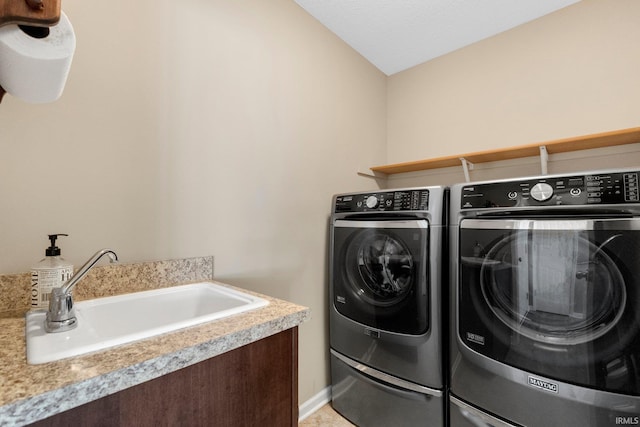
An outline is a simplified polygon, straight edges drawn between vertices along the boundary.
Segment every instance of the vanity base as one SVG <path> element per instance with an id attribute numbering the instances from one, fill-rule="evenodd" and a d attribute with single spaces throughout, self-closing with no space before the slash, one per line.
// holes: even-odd
<path id="1" fill-rule="evenodd" d="M 214 425 L 231 427 L 257 425 L 270 426 L 298 426 L 298 358 L 297 351 L 298 331 L 295 327 L 196 364 L 69 410 L 37 422 L 31 426 L 67 426 L 71 425 L 102 426 Z"/>

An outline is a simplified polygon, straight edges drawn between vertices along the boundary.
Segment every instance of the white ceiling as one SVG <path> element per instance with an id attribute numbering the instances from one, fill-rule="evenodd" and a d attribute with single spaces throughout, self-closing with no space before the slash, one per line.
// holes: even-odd
<path id="1" fill-rule="evenodd" d="M 533 20 L 579 1 L 575 0 L 294 0 L 304 9 L 388 76 Z"/>

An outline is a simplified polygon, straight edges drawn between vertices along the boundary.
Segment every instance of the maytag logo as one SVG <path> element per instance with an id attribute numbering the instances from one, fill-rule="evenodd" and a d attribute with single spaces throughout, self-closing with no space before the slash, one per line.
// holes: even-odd
<path id="1" fill-rule="evenodd" d="M 364 334 L 373 338 L 380 338 L 380 333 L 379 331 L 368 328 L 365 327 L 364 332 Z"/>
<path id="2" fill-rule="evenodd" d="M 554 383 L 548 382 L 532 376 L 528 376 L 528 383 L 529 385 L 549 392 L 558 393 L 558 385 Z"/>

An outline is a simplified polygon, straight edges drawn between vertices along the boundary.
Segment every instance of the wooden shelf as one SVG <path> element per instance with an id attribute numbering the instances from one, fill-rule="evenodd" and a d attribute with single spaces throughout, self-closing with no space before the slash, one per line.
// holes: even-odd
<path id="1" fill-rule="evenodd" d="M 629 144 L 640 143 L 640 127 L 627 129 L 545 142 L 492 150 L 481 151 L 409 162 L 370 167 L 373 172 L 388 174 L 394 174 L 449 167 L 460 166 L 462 158 L 471 163 L 482 163 L 536 156 L 540 155 L 540 147 L 545 147 L 548 154 L 552 154 Z"/>

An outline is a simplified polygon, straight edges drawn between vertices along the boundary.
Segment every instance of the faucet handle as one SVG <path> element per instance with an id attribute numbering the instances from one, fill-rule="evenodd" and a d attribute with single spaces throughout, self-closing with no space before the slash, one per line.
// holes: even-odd
<path id="1" fill-rule="evenodd" d="M 48 311 L 46 316 L 45 329 L 48 332 L 60 332 L 72 329 L 77 326 L 77 320 L 75 316 L 74 305 L 72 295 L 63 291 L 62 288 L 54 288 L 51 293 L 51 297 Z"/>
<path id="2" fill-rule="evenodd" d="M 112 263 L 118 260 L 116 253 L 109 249 L 102 249 L 95 254 L 67 281 L 59 288 L 52 289 L 50 300 L 49 309 L 46 316 L 45 327 L 45 332 L 63 332 L 77 327 L 77 320 L 75 316 L 73 300 L 71 293 L 76 284 L 81 280 L 98 261 L 103 255 L 108 255 Z"/>

